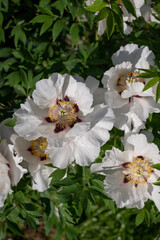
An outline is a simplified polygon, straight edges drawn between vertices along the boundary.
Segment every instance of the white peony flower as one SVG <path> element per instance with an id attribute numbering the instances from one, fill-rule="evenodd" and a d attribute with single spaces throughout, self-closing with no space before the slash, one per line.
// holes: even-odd
<path id="1" fill-rule="evenodd" d="M 0 184 L 0 207 L 3 207 L 5 199 L 6 199 L 8 194 L 12 193 L 11 186 L 11 185 L 16 186 L 19 181 L 22 177 L 25 172 L 26 174 L 26 170 L 22 168 L 19 164 L 22 160 L 22 159 L 16 156 L 15 156 L 13 148 L 13 146 L 9 144 L 9 146 L 6 141 L 6 140 L 2 139 L 4 140 L 0 140 L 0 175 L 1 179 Z"/>
<path id="2" fill-rule="evenodd" d="M 48 143 L 46 151 L 50 158 L 54 166 L 61 168 L 65 168 L 75 160 L 79 165 L 88 165 L 95 160 L 95 159 L 99 154 L 100 146 L 106 142 L 109 138 L 108 130 L 112 130 L 114 117 L 112 110 L 103 104 L 94 105 L 93 103 L 100 101 L 93 99 L 99 95 L 97 95 L 98 81 L 90 76 L 86 81 L 86 84 L 75 79 L 67 74 L 63 75 L 55 73 L 50 76 L 49 79 L 43 79 L 36 84 L 36 89 L 33 93 L 33 100 L 30 98 L 27 99 L 25 104 L 21 104 L 21 108 L 15 112 L 15 117 L 17 117 L 17 122 L 15 128 L 14 128 L 18 135 L 30 141 L 32 141 L 41 137 L 46 138 Z M 99 99 L 102 99 L 101 95 Z"/>
<path id="3" fill-rule="evenodd" d="M 145 127 L 144 123 L 148 117 L 150 113 L 156 112 L 160 112 L 160 105 L 155 103 L 155 94 L 152 88 L 148 89 L 149 90 L 143 92 L 144 85 L 146 84 L 148 80 L 143 78 L 139 78 L 138 74 L 142 72 L 137 68 L 145 68 L 149 69 L 150 64 L 154 65 L 153 60 L 154 56 L 152 52 L 145 46 L 139 47 L 135 44 L 129 44 L 123 47 L 112 56 L 112 60 L 116 67 L 113 67 L 104 73 L 104 78 L 103 76 L 102 82 L 104 86 L 107 90 L 105 95 L 106 103 L 114 110 L 115 116 L 115 126 L 120 129 L 125 131 L 126 134 L 131 131 L 136 132 Z"/>
<path id="4" fill-rule="evenodd" d="M 146 4 L 143 5 L 140 9 L 141 15 L 144 17 L 145 21 L 150 23 L 151 22 L 155 22 L 160 23 L 160 21 L 156 19 L 154 15 L 156 15 L 156 14 L 155 10 L 151 8 L 151 4 L 152 2 L 151 0 L 147 0 Z"/>
<path id="5" fill-rule="evenodd" d="M 41 192 L 49 188 L 49 183 L 50 185 L 51 178 L 49 178 L 50 174 L 56 169 L 51 167 L 46 166 L 46 164 L 50 164 L 51 162 L 49 158 L 48 154 L 44 153 L 48 145 L 46 138 L 40 137 L 37 139 L 32 141 L 28 141 L 21 137 L 15 134 L 11 135 L 11 139 L 14 145 L 14 149 L 16 153 L 19 156 L 23 157 L 23 160 L 22 165 L 25 165 L 32 177 L 32 188 Z"/>
<path id="6" fill-rule="evenodd" d="M 153 184 L 160 176 L 160 172 L 157 170 L 152 168 L 151 165 L 160 163 L 160 157 L 158 148 L 155 144 L 147 142 L 147 138 L 142 134 L 136 134 L 128 137 L 124 145 L 124 150 L 123 152 L 116 148 L 114 148 L 110 151 L 106 151 L 106 155 L 103 160 L 103 163 L 93 164 L 91 167 L 91 171 L 100 173 L 106 176 L 104 182 L 105 188 L 105 192 L 114 199 L 118 208 L 124 208 L 122 207 L 132 208 L 136 207 L 140 209 L 144 207 L 144 203 L 149 199 L 155 202 L 156 205 L 159 211 L 160 209 L 160 187 Z"/>

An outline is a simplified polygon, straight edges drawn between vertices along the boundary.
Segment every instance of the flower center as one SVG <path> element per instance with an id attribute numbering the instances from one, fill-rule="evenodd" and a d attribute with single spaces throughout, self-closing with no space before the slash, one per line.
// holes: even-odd
<path id="1" fill-rule="evenodd" d="M 124 175 L 124 181 L 122 182 L 126 183 L 130 182 L 136 186 L 136 188 L 138 184 L 142 184 L 146 183 L 148 178 L 149 178 L 152 171 L 152 169 L 147 161 L 146 162 L 142 156 L 138 156 L 131 162 L 127 162 L 123 164 L 122 163 L 122 167 L 126 170 L 123 171 Z"/>
<path id="2" fill-rule="evenodd" d="M 49 110 L 49 121 L 52 122 L 56 123 L 56 126 L 54 130 L 55 133 L 58 133 L 66 129 L 67 125 L 72 128 L 77 122 L 81 122 L 82 121 L 78 118 L 78 114 L 77 114 L 79 110 L 78 106 L 71 101 L 70 101 L 68 97 L 67 96 L 63 99 L 65 100 L 57 100 L 57 101 Z M 47 120 L 48 122 L 48 119 Z"/>
<path id="3" fill-rule="evenodd" d="M 131 72 L 127 73 L 123 75 L 122 75 L 118 78 L 117 85 L 117 90 L 120 95 L 124 90 L 129 89 L 127 88 L 133 84 L 133 83 L 137 82 L 141 82 L 145 84 L 145 80 L 142 78 L 138 78 L 138 73 L 136 72 Z"/>
<path id="4" fill-rule="evenodd" d="M 27 150 L 31 152 L 31 154 L 39 158 L 40 158 L 41 161 L 45 160 L 50 156 L 47 154 L 45 154 L 45 151 L 48 145 L 48 143 L 46 139 L 47 138 L 40 137 L 37 139 L 32 141 L 31 144 L 31 145 Z"/>

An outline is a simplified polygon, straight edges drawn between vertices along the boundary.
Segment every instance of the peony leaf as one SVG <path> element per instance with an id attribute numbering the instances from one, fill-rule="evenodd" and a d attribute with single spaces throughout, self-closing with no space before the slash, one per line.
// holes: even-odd
<path id="1" fill-rule="evenodd" d="M 143 90 L 144 91 L 145 91 L 153 86 L 159 81 L 159 77 L 155 77 L 153 78 L 147 83 L 146 84 Z"/>
<path id="2" fill-rule="evenodd" d="M 105 7 L 106 6 L 106 2 L 103 0 L 95 0 L 93 4 L 87 7 L 84 8 L 88 10 L 88 11 L 95 12 L 99 11 Z"/>

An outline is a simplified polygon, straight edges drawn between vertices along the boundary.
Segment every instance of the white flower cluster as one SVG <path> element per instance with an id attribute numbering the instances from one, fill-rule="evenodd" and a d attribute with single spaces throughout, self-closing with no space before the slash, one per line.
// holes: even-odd
<path id="1" fill-rule="evenodd" d="M 144 1 L 146 0 L 130 0 L 135 10 L 137 18 L 138 17 L 143 17 L 146 22 L 160 22 L 153 16 L 157 13 L 151 7 L 152 1 L 150 0 Z M 134 21 L 135 19 L 135 17 L 131 14 L 129 14 L 121 0 L 117 0 L 118 3 L 123 13 L 123 22 L 124 34 L 128 35 L 129 34 L 132 32 L 132 28 L 126 23 L 130 23 Z M 98 28 L 98 35 L 103 35 L 106 30 L 106 18 L 103 18 L 105 19 L 99 21 Z M 94 0 L 87 0 L 86 3 L 87 6 L 89 6 L 93 4 L 94 2 Z M 107 4 L 108 8 L 109 6 L 109 4 Z M 107 2 L 109 3 L 109 1 Z"/>
<path id="2" fill-rule="evenodd" d="M 65 169 L 70 165 L 76 163 L 82 166 L 89 166 L 99 155 L 100 148 L 109 140 L 110 136 L 109 131 L 114 126 L 124 131 L 125 135 L 123 140 L 124 146 L 123 152 L 116 148 L 106 152 L 106 155 L 102 163 L 91 165 L 91 172 L 97 172 L 106 176 L 104 182 L 106 193 L 114 199 L 118 207 L 136 207 L 141 208 L 144 206 L 144 202 L 150 199 L 154 201 L 160 211 L 160 204 L 159 187 L 152 184 L 158 179 L 160 175 L 157 170 L 152 168 L 152 164 L 160 163 L 160 158 L 159 151 L 156 145 L 147 142 L 146 136 L 142 134 L 138 134 L 141 129 L 145 128 L 145 122 L 149 115 L 149 113 L 160 112 L 160 105 L 155 100 L 155 91 L 151 88 L 143 93 L 143 89 L 148 80 L 138 76 L 141 72 L 138 68 L 145 68 L 149 69 L 150 64 L 154 64 L 154 54 L 145 46 L 138 47 L 136 44 L 129 44 L 119 49 L 113 56 L 112 61 L 115 66 L 105 72 L 102 81 L 104 88 L 99 88 L 99 81 L 92 77 L 88 77 L 85 82 L 80 76 L 63 75 L 56 73 L 52 74 L 48 79 L 43 79 L 38 82 L 32 96 L 27 98 L 26 101 L 14 114 L 17 120 L 14 131 L 8 133 L 8 145 L 3 138 L 7 128 L 2 126 L 0 148 L 1 180 L 0 208 L 9 193 L 11 193 L 11 184 L 16 185 L 27 168 L 32 177 L 33 189 L 43 191 L 49 187 L 50 181 L 49 175 L 56 169 L 48 166 L 45 164 L 51 164 L 55 167 Z"/>

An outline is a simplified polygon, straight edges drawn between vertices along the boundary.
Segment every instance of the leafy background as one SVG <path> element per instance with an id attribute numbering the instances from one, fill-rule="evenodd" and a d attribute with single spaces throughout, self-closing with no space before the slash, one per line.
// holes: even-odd
<path id="1" fill-rule="evenodd" d="M 159 46 L 160 24 L 154 23 L 146 23 L 141 16 L 129 25 L 134 29 L 130 35 L 123 35 L 123 23 L 121 10 L 116 0 L 110 0 L 111 8 L 106 7 L 107 0 L 96 0 L 94 6 L 87 8 L 84 0 L 59 0 L 55 1 L 47 0 L 0 0 L 0 121 L 12 116 L 15 109 L 19 108 L 20 104 L 25 101 L 26 97 L 31 95 L 38 80 L 46 78 L 54 72 L 76 74 L 85 78 L 90 75 L 100 80 L 104 72 L 112 66 L 111 57 L 121 46 L 130 43 L 135 43 L 140 46 L 146 45 L 154 52 L 156 65 L 160 68 L 160 55 Z M 159 227 L 160 215 L 153 202 L 148 201 L 143 209 L 116 209 L 114 203 L 105 193 L 103 189 L 103 177 L 96 174 L 91 174 L 89 168 L 77 166 L 67 168 L 67 177 L 61 180 L 65 174 L 65 170 L 58 169 L 51 175 L 52 179 L 50 190 L 40 193 L 32 190 L 30 177 L 26 174 L 17 186 L 13 188 L 13 194 L 9 195 L 0 214 L 0 239 L 65 239 L 72 239 L 112 240 L 152 239 L 156 240 L 160 239 L 160 231 Z M 114 146 L 123 149 L 121 141 L 122 132 L 114 128 L 111 132 L 111 139 L 102 147 L 99 157 L 95 160 L 101 163 L 105 149 L 110 149 Z M 151 114 L 145 126 L 152 129 L 154 136 L 154 142 L 160 147 L 159 124 L 160 114 Z M 97 35 L 98 21 L 107 17 L 107 31 L 101 36 Z M 147 73 L 149 78 L 157 78 L 149 85 L 159 82 L 160 70 L 153 70 Z M 128 0 L 123 0 L 131 14 L 135 14 L 133 7 Z M 159 15 L 160 9 L 160 4 L 158 0 L 153 2 L 153 6 Z M 13 120 L 8 123 L 11 128 L 16 121 Z M 157 89 L 157 101 L 160 95 L 160 90 Z M 99 14 L 95 15 L 98 10 Z"/>

